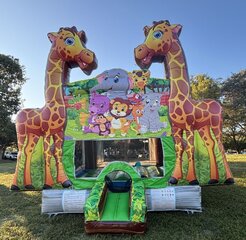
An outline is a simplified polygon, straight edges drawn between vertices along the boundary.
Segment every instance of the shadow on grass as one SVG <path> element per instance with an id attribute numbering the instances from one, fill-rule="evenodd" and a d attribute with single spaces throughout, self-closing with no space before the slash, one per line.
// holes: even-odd
<path id="1" fill-rule="evenodd" d="M 0 216 L 0 239 L 70 239 L 77 236 L 81 239 L 83 238 L 84 228 L 83 223 L 84 219 L 82 214 L 77 214 L 59 215 L 55 217 L 50 217 L 47 215 L 41 215 L 41 192 L 36 191 L 34 192 L 20 191 L 22 192 L 11 192 L 5 185 L 0 185 L 0 209 L 1 207 Z"/>
<path id="2" fill-rule="evenodd" d="M 245 163 L 232 162 L 231 164 L 234 177 L 241 181 L 231 186 L 224 186 L 202 187 L 202 205 L 204 209 L 203 213 L 188 214 L 185 212 L 153 212 L 147 214 L 147 218 L 148 230 L 145 235 L 140 235 L 106 234 L 86 235 L 84 229 L 84 218 L 83 214 L 72 214 L 60 215 L 50 218 L 46 215 L 41 215 L 41 192 L 10 192 L 7 186 L 12 181 L 14 166 L 13 162 L 7 174 L 1 174 L 0 195 L 0 239 L 29 239 L 33 240 L 38 239 L 73 239 L 71 240 L 81 239 L 175 239 L 245 239 L 245 230 L 244 230 L 246 215 L 245 208 L 246 190 L 245 185 L 246 181 L 245 177 L 245 173 L 242 169 L 245 165 Z"/>
<path id="3" fill-rule="evenodd" d="M 234 162 L 229 162 L 230 167 L 234 177 L 237 178 L 246 178 L 246 161 L 232 161 Z"/>
<path id="4" fill-rule="evenodd" d="M 0 173 L 9 174 L 10 174 L 14 173 L 16 164 L 16 161 L 7 160 L 3 159 L 1 159 L 0 162 Z"/>

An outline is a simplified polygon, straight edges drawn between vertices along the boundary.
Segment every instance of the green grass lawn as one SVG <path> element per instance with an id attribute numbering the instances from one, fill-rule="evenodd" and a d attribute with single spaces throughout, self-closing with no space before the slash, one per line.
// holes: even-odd
<path id="1" fill-rule="evenodd" d="M 46 215 L 41 215 L 41 192 L 10 192 L 9 187 L 11 183 L 16 162 L 12 162 L 4 160 L 0 161 L 0 239 L 29 239 L 33 240 L 38 239 L 61 239 L 67 239 L 71 240 L 80 239 L 156 239 L 169 239 L 214 239 L 228 239 L 232 240 L 241 239 L 246 239 L 246 155 L 234 156 L 229 156 L 230 165 L 235 178 L 236 184 L 233 186 L 211 186 L 202 188 L 202 205 L 204 209 L 202 213 L 187 214 L 186 212 L 166 212 L 148 213 L 147 216 L 148 229 L 145 235 L 119 235 L 105 234 L 87 235 L 84 231 L 84 216 L 81 214 L 74 214 L 60 215 L 50 218 Z"/>

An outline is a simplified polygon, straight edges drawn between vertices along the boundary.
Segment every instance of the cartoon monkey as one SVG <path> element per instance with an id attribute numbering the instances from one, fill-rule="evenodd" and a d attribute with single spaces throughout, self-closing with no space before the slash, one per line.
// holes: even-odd
<path id="1" fill-rule="evenodd" d="M 98 114 L 95 119 L 95 124 L 96 122 L 95 126 L 97 126 L 99 130 L 98 134 L 101 136 L 106 136 L 110 134 L 110 125 L 111 125 L 107 118 L 102 114 Z"/>
<path id="2" fill-rule="evenodd" d="M 125 136 L 130 126 L 131 121 L 127 120 L 126 117 L 130 115 L 132 110 L 132 105 L 130 101 L 125 99 L 119 98 L 115 98 L 110 101 L 110 106 L 109 111 L 111 115 L 111 125 L 110 132 L 111 130 L 110 137 L 114 137 L 115 135 L 115 131 L 120 129 L 122 137 L 123 136 Z"/>

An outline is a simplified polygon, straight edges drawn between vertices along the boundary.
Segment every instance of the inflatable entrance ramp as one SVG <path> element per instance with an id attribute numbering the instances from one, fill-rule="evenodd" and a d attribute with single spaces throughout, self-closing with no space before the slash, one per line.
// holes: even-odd
<path id="1" fill-rule="evenodd" d="M 108 232 L 115 233 L 144 233 L 146 229 L 146 210 L 147 212 L 145 197 L 144 185 L 142 182 L 138 182 L 131 180 L 112 181 L 106 176 L 104 182 L 99 182 L 95 184 L 86 202 L 84 210 L 85 216 L 85 229 L 87 233 L 104 233 Z"/>

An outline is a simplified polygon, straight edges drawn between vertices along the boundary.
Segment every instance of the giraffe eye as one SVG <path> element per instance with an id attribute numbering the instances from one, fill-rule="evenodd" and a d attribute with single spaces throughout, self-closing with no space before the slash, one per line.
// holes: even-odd
<path id="1" fill-rule="evenodd" d="M 164 32 L 162 32 L 158 30 L 159 31 L 155 31 L 153 34 L 154 38 L 159 39 L 162 37 L 163 33 Z"/>
<path id="2" fill-rule="evenodd" d="M 65 44 L 68 45 L 74 45 L 74 41 L 75 43 L 74 38 L 68 37 L 70 38 L 66 38 L 65 40 Z"/>

